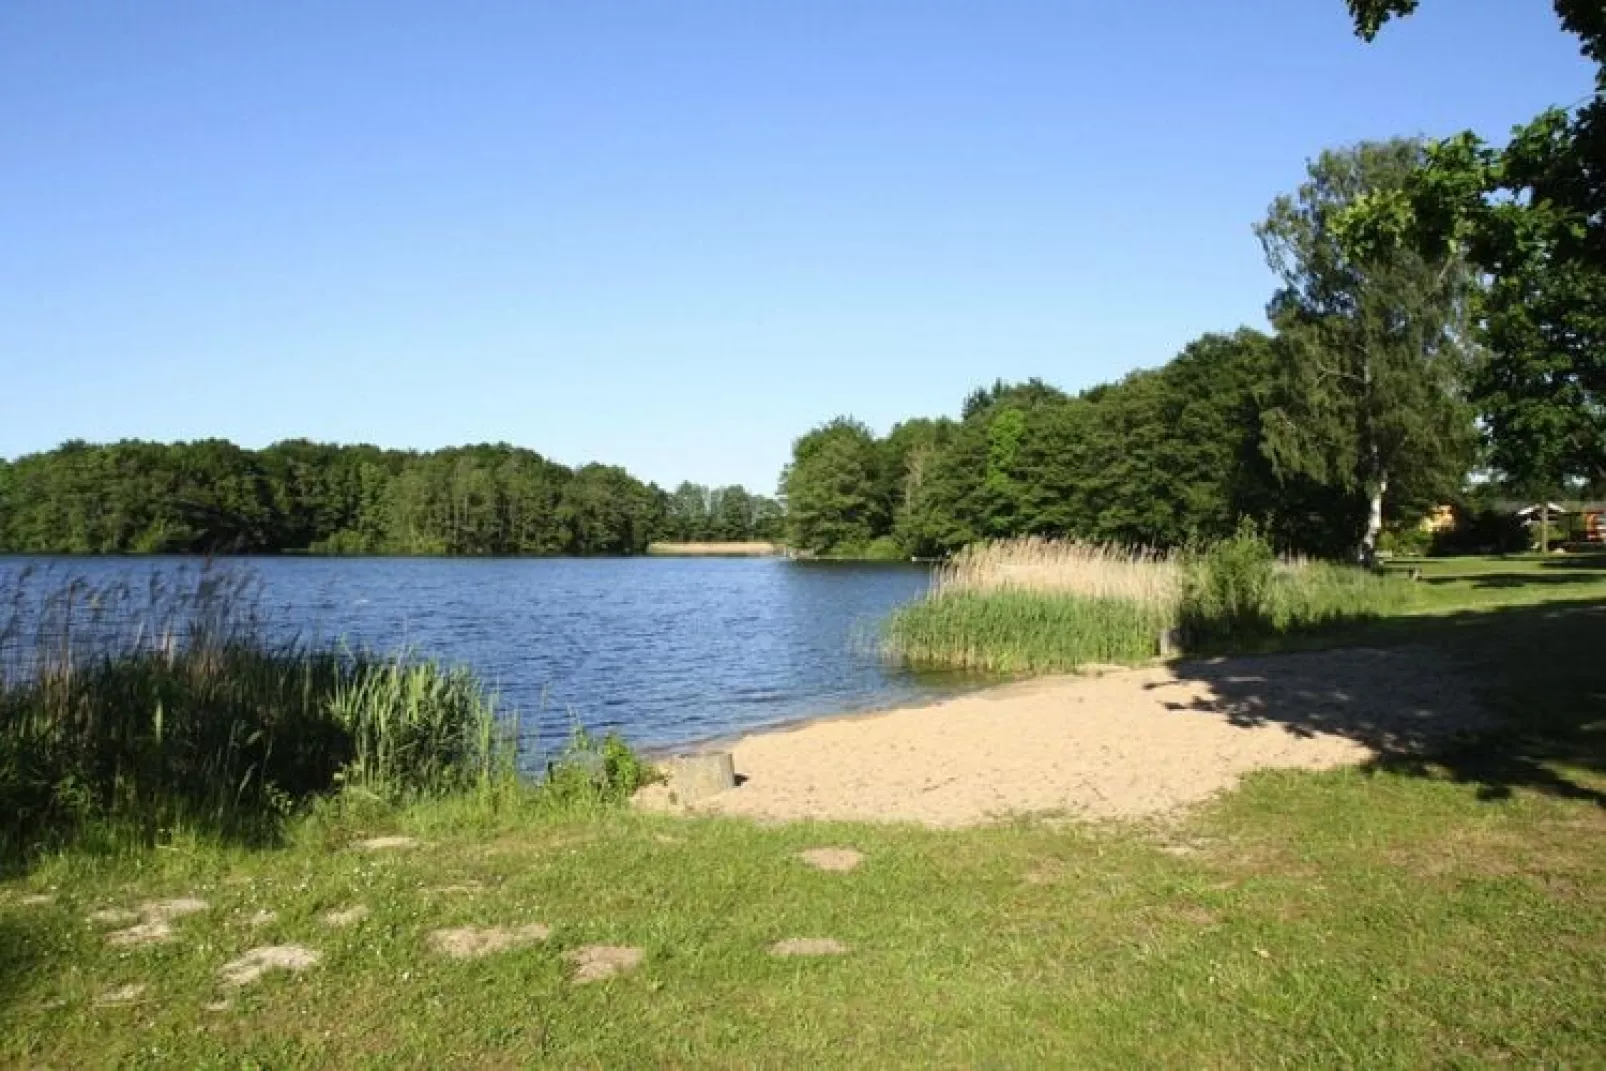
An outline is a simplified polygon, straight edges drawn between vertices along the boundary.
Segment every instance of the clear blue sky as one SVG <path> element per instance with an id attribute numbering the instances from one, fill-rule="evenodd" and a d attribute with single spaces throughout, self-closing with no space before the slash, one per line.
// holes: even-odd
<path id="1" fill-rule="evenodd" d="M 904 416 L 952 413 L 975 384 L 1037 375 L 1073 390 L 1163 361 L 1198 333 L 1262 322 L 1271 282 L 1249 227 L 1319 149 L 1365 138 L 1474 128 L 1497 137 L 1547 104 L 1573 102 L 1590 88 L 1589 71 L 1544 0 L 1432 0 L 1369 48 L 1352 38 L 1341 0 L 1105 0 L 1101 3 L 875 2 L 407 3 L 7 0 L 0 8 L 0 456 L 46 449 L 65 439 L 228 437 L 251 447 L 295 436 L 416 448 L 507 439 L 569 464 L 602 459 L 658 481 L 742 482 L 768 492 L 795 436 L 836 413 L 854 414 L 881 431 Z"/>

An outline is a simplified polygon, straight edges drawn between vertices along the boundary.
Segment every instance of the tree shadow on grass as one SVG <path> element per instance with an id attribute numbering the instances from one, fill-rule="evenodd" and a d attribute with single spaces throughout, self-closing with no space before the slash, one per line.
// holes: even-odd
<path id="1" fill-rule="evenodd" d="M 1552 587 L 1560 585 L 1597 584 L 1606 583 L 1606 574 L 1580 571 L 1571 573 L 1515 572 L 1509 573 L 1488 573 L 1469 576 L 1447 576 L 1423 577 L 1419 582 L 1429 586 L 1468 585 L 1475 589 L 1515 589 L 1529 587 Z"/>
<path id="2" fill-rule="evenodd" d="M 1576 552 L 1561 556 L 1551 556 L 1540 563 L 1542 568 L 1562 570 L 1596 570 L 1606 576 L 1606 550 L 1600 551 Z"/>
<path id="3" fill-rule="evenodd" d="M 1543 605 L 1379 621 L 1374 626 L 1344 629 L 1341 640 L 1354 646 L 1279 654 L 1182 661 L 1173 668 L 1178 681 L 1206 684 L 1207 697 L 1165 704 L 1173 710 L 1211 712 L 1243 727 L 1278 725 L 1294 735 L 1333 734 L 1359 742 L 1375 753 L 1366 769 L 1476 784 L 1479 799 L 1500 800 L 1520 789 L 1606 806 L 1606 792 L 1586 782 L 1606 773 L 1606 602 Z M 1309 648 L 1312 639 L 1306 635 L 1295 642 Z"/>

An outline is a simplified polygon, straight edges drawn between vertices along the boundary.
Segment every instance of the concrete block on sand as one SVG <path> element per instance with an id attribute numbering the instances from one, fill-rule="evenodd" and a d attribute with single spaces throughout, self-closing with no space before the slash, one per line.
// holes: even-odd
<path id="1" fill-rule="evenodd" d="M 733 757 L 730 752 L 723 751 L 675 757 L 662 765 L 668 780 L 669 791 L 679 803 L 689 803 L 730 790 L 736 786 Z"/>

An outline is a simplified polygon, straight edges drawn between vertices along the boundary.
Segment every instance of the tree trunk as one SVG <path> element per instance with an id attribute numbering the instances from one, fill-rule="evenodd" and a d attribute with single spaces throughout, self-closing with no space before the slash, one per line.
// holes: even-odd
<path id="1" fill-rule="evenodd" d="M 1387 473 L 1380 473 L 1377 479 L 1370 489 L 1368 519 L 1357 557 L 1359 564 L 1367 568 L 1375 568 L 1377 557 L 1377 546 L 1383 523 L 1383 502 L 1388 486 Z"/>

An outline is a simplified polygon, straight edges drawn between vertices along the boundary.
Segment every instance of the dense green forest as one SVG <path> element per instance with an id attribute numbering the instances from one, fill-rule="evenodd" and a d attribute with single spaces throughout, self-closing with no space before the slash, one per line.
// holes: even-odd
<path id="1" fill-rule="evenodd" d="M 221 440 L 166 444 L 130 440 L 101 446 L 77 442 L 0 464 L 0 551 L 44 553 L 267 553 L 280 552 L 489 555 L 634 554 L 658 539 L 766 539 L 780 537 L 781 511 L 777 502 L 736 487 L 711 489 L 688 483 L 669 493 L 618 468 L 597 464 L 568 468 L 529 450 L 501 444 L 468 446 L 423 453 L 293 440 L 252 451 Z"/>
<path id="2" fill-rule="evenodd" d="M 1031 534 L 1068 535 L 1091 540 L 1166 546 L 1227 536 L 1243 515 L 1261 519 L 1280 544 L 1318 553 L 1341 555 L 1358 539 L 1362 502 L 1355 492 L 1296 476 L 1279 479 L 1263 449 L 1260 396 L 1274 375 L 1273 339 L 1248 329 L 1198 339 L 1166 366 L 1072 395 L 1036 380 L 975 391 L 964 403 L 960 418 L 909 419 L 880 439 L 856 420 L 837 419 L 799 438 L 784 479 L 794 543 L 821 552 L 935 556 L 981 538 Z"/>

